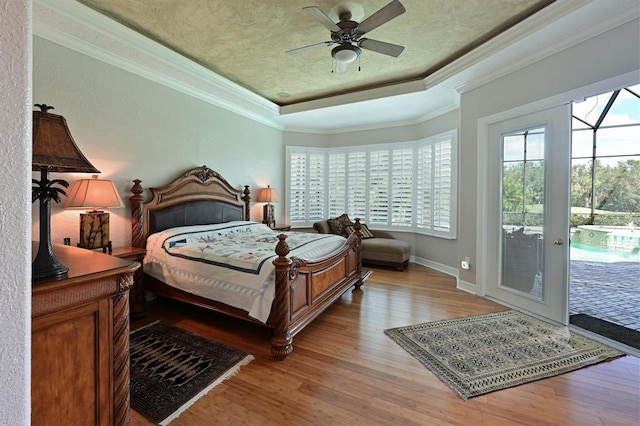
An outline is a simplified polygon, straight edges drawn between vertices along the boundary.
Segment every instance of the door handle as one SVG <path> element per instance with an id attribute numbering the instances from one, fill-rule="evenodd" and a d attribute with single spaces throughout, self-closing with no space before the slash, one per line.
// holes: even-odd
<path id="1" fill-rule="evenodd" d="M 563 245 L 564 242 L 563 241 L 561 238 L 558 238 L 554 239 L 553 244 L 555 245 L 559 245 L 557 246 Z"/>

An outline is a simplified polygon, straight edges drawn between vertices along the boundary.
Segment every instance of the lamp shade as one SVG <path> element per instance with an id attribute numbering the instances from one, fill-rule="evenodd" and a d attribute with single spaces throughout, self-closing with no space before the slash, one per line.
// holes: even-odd
<path id="1" fill-rule="evenodd" d="M 262 188 L 258 190 L 256 201 L 260 203 L 263 202 L 269 203 L 274 202 L 278 202 L 279 198 L 277 190 L 268 186 L 266 188 Z"/>
<path id="2" fill-rule="evenodd" d="M 72 185 L 64 204 L 64 208 L 82 208 L 87 209 L 110 208 L 120 208 L 124 207 L 123 203 L 112 181 L 100 179 L 95 175 L 90 179 L 82 179 L 78 180 Z"/>
<path id="3" fill-rule="evenodd" d="M 64 117 L 59 115 L 51 114 L 46 111 L 53 108 L 44 104 L 35 106 L 41 107 L 42 111 L 33 111 L 32 170 L 38 171 L 47 166 L 49 172 L 73 172 L 100 173 L 79 150 L 70 133 Z"/>

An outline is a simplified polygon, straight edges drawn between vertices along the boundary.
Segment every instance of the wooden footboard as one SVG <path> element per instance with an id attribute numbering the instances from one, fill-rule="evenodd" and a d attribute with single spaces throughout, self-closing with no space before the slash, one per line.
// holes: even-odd
<path id="1" fill-rule="evenodd" d="M 294 257 L 288 258 L 289 250 L 285 234 L 280 234 L 275 251 L 278 256 L 273 262 L 276 269 L 275 297 L 266 326 L 272 328 L 271 351 L 275 359 L 282 360 L 293 351 L 292 338 L 352 286 L 359 289 L 362 284 L 361 227 L 358 218 L 353 228 L 357 231 L 349 237 L 344 246 L 325 259 L 310 262 Z M 151 189 L 153 198 L 145 204 L 140 180 L 134 180 L 131 199 L 132 222 L 132 246 L 145 248 L 148 235 L 171 227 L 204 224 L 221 223 L 233 220 L 250 220 L 250 192 L 247 185 L 244 190 L 232 188 L 217 172 L 203 166 L 187 171 L 164 187 Z M 184 292 L 145 275 L 145 289 L 162 296 L 186 302 L 238 318 L 257 323 L 246 311 Z"/>
<path id="2" fill-rule="evenodd" d="M 360 248 L 361 240 L 359 219 L 356 219 L 356 232 L 350 236 L 344 249 L 327 259 L 311 263 L 295 257 L 288 258 L 289 248 L 286 242 L 286 235 L 280 233 L 276 251 L 278 258 L 273 262 L 276 268 L 276 293 L 269 321 L 273 329 L 271 344 L 271 352 L 275 359 L 282 360 L 293 351 L 292 340 L 295 335 L 327 308 L 347 290 L 354 285 L 358 290 L 362 284 L 362 265 Z"/>

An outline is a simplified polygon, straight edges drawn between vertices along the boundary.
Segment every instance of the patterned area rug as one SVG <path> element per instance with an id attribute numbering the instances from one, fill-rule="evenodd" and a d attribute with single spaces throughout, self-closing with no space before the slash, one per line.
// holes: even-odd
<path id="1" fill-rule="evenodd" d="M 131 381 L 131 407 L 156 424 L 165 425 L 177 417 L 198 399 L 218 384 L 234 375 L 242 366 L 249 363 L 254 357 L 245 352 L 206 339 L 197 335 L 161 322 L 158 322 L 132 332 L 130 337 Z"/>
<path id="2" fill-rule="evenodd" d="M 427 323 L 385 330 L 385 333 L 451 387 L 464 399 L 564 373 L 606 360 L 622 356 L 624 353 L 593 340 L 571 332 L 565 327 L 559 327 L 513 310 L 502 312 Z"/>

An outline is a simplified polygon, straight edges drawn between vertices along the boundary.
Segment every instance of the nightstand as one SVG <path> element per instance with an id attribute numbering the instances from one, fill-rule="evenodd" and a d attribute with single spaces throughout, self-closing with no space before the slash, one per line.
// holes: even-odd
<path id="1" fill-rule="evenodd" d="M 31 424 L 80 425 L 130 425 L 129 358 L 129 293 L 135 271 L 141 269 L 138 263 L 89 250 L 54 244 L 53 249 L 58 259 L 69 268 L 68 273 L 61 279 L 46 278 L 32 282 L 31 323 Z M 32 252 L 34 258 L 38 248 L 38 242 L 34 242 Z"/>
<path id="2" fill-rule="evenodd" d="M 134 283 L 129 293 L 130 299 L 130 314 L 133 319 L 142 318 L 145 314 L 145 307 L 144 284 L 143 280 L 144 275 L 142 266 L 134 273 Z M 142 265 L 144 258 L 146 254 L 146 249 L 134 247 L 119 247 L 112 249 L 111 255 L 124 259 L 138 262 Z"/>
<path id="3" fill-rule="evenodd" d="M 275 231 L 290 231 L 291 227 L 291 225 L 276 225 L 271 228 Z"/>

